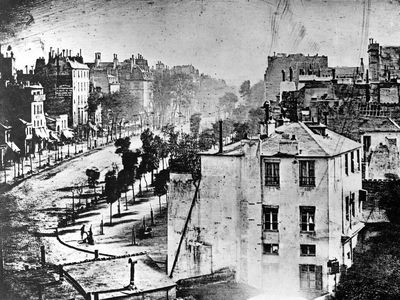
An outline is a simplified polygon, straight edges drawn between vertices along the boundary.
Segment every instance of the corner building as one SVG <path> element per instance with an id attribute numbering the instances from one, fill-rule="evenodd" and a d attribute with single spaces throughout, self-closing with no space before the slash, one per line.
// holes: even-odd
<path id="1" fill-rule="evenodd" d="M 222 152 L 210 151 L 201 155 L 201 179 L 199 196 L 196 200 L 173 274 L 174 278 L 187 278 L 211 273 L 223 268 L 229 268 L 235 271 L 237 281 L 265 291 L 270 295 L 303 296 L 311 298 L 333 292 L 340 276 L 339 271 L 351 266 L 358 234 L 363 227 L 361 215 L 365 193 L 361 189 L 361 177 L 360 162 L 362 149 L 360 144 L 326 129 L 324 125 L 309 123 L 290 123 L 273 129 L 268 137 L 258 140 L 246 140 L 227 146 Z M 182 230 L 193 196 L 193 185 L 185 174 L 172 174 L 168 209 L 168 270 L 171 271 Z"/>

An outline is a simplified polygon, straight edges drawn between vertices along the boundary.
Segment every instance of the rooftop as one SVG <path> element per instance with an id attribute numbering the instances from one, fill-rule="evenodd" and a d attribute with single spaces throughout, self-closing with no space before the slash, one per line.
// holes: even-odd
<path id="1" fill-rule="evenodd" d="M 302 122 L 298 122 L 294 123 L 290 123 L 276 128 L 274 133 L 269 137 L 262 141 L 261 151 L 261 155 L 268 156 L 274 156 L 282 154 L 280 151 L 280 145 L 283 143 L 297 143 L 298 146 L 297 157 L 328 157 L 338 155 L 361 147 L 361 144 L 325 128 L 325 126 L 321 124 L 312 124 L 314 130 L 310 130 L 311 124 L 306 124 Z"/>
<path id="2" fill-rule="evenodd" d="M 83 64 L 73 60 L 68 60 L 69 64 L 70 64 L 71 68 L 76 69 L 89 69 L 87 65 L 85 64 Z"/>
<path id="3" fill-rule="evenodd" d="M 400 127 L 395 121 L 388 117 L 370 117 L 368 118 L 362 119 L 362 120 L 359 127 L 361 132 L 400 132 Z"/>

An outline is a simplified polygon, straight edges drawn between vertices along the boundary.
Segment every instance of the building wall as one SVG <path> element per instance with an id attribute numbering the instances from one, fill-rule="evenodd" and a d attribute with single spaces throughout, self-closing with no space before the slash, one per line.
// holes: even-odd
<path id="1" fill-rule="evenodd" d="M 108 76 L 108 72 L 107 69 L 91 69 L 90 72 L 90 80 L 93 84 L 96 87 L 100 87 L 102 92 L 107 94 L 111 92 L 110 91 Z"/>
<path id="2" fill-rule="evenodd" d="M 297 159 L 289 158 L 283 158 L 278 160 L 265 157 L 264 161 L 280 161 L 280 188 L 263 186 L 263 205 L 279 205 L 278 216 L 278 232 L 263 232 L 263 242 L 268 243 L 279 244 L 279 255 L 263 255 L 263 283 L 268 289 L 277 290 L 282 289 L 293 294 L 297 294 L 300 289 L 299 268 L 299 264 L 313 264 L 325 266 L 328 259 L 329 236 L 328 195 L 328 164 L 326 159 L 319 159 L 315 160 L 316 182 L 316 187 L 299 187 L 299 164 Z M 315 234 L 306 234 L 300 233 L 300 206 L 315 206 Z M 312 244 L 316 245 L 316 257 L 300 257 L 300 244 Z M 326 279 L 324 285 L 324 289 L 327 290 Z M 263 172 L 263 179 L 265 175 Z"/>
<path id="3" fill-rule="evenodd" d="M 87 109 L 87 102 L 89 94 L 89 70 L 85 69 L 72 69 L 72 80 L 73 102 L 73 126 L 77 126 L 79 124 L 86 124 L 88 120 Z"/>
<path id="4" fill-rule="evenodd" d="M 202 177 L 200 187 L 200 195 L 194 207 L 188 229 L 174 273 L 176 279 L 208 274 L 217 270 L 228 267 L 236 270 L 238 280 L 261 288 L 260 276 L 261 272 L 261 244 L 260 240 L 261 226 L 261 212 L 260 169 L 253 166 L 260 166 L 256 154 L 257 142 L 247 150 L 254 154 L 247 156 L 202 156 Z M 188 176 L 172 174 L 168 207 L 168 270 L 170 270 L 182 230 L 194 193 L 194 188 Z M 197 244 L 193 241 L 200 241 L 199 255 L 195 254 L 193 248 Z"/>
<path id="5" fill-rule="evenodd" d="M 56 87 L 52 89 L 46 94 L 47 98 L 44 104 L 46 113 L 50 115 L 55 115 L 68 114 L 68 122 L 69 122 L 68 126 L 73 126 L 72 112 L 73 102 L 72 98 L 73 96 L 72 87 L 66 86 L 59 86 L 61 87 Z"/>
<path id="6" fill-rule="evenodd" d="M 290 66 L 293 70 L 293 81 L 298 81 L 299 75 L 299 70 L 302 69 L 306 70 L 306 75 L 311 66 L 312 72 L 317 72 L 318 69 L 323 69 L 328 67 L 328 56 L 305 56 L 302 54 L 289 54 L 291 55 L 281 54 L 283 55 L 268 56 L 268 65 L 265 76 L 266 100 L 270 100 L 275 101 L 277 95 L 279 95 L 280 82 L 282 81 L 282 70 L 285 70 L 286 80 L 289 80 L 289 72 Z"/>

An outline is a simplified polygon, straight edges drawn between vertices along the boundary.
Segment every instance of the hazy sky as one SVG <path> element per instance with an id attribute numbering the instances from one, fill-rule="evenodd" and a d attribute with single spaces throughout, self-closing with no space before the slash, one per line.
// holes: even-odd
<path id="1" fill-rule="evenodd" d="M 249 79 L 254 82 L 262 79 L 267 63 L 267 56 L 277 52 L 315 54 L 329 55 L 329 65 L 358 65 L 360 57 L 366 57 L 366 49 L 369 37 L 373 37 L 383 44 L 400 45 L 400 1 L 378 0 L 325 0 L 212 0 L 208 1 L 194 0 L 152 0 L 148 1 L 120 0 L 0 0 L 0 40 L 3 45 L 11 45 L 16 55 L 18 67 L 22 69 L 26 64 L 33 65 L 37 56 L 46 56 L 49 48 L 71 49 L 75 54 L 81 47 L 85 62 L 93 62 L 94 52 L 102 52 L 103 61 L 112 61 L 112 53 L 117 53 L 119 59 L 124 59 L 140 52 L 153 65 L 158 59 L 171 66 L 179 64 L 192 64 L 203 72 L 237 85 L 244 80 Z M 1 3 L 5 4 L 18 5 L 12 9 Z"/>

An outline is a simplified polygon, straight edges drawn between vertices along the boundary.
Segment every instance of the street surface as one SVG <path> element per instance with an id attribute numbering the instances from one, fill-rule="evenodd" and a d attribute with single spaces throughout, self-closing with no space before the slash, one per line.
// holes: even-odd
<path id="1" fill-rule="evenodd" d="M 125 194 L 121 198 L 121 214 L 118 215 L 117 203 L 113 203 L 113 225 L 109 227 L 109 206 L 104 200 L 100 200 L 98 204 L 78 216 L 74 225 L 69 225 L 58 229 L 59 237 L 64 243 L 75 248 L 66 247 L 57 240 L 55 233 L 60 216 L 65 216 L 65 212 L 72 209 L 72 196 L 71 187 L 85 185 L 80 201 L 83 204 L 87 203 L 83 196 L 88 195 L 88 203 L 94 199 L 93 190 L 87 187 L 87 177 L 84 170 L 91 167 L 97 167 L 101 172 L 100 181 L 104 181 L 104 176 L 107 171 L 112 169 L 112 165 L 122 168 L 121 157 L 114 153 L 116 149 L 112 144 L 96 152 L 82 155 L 62 164 L 34 176 L 22 182 L 10 191 L 0 196 L 1 205 L 0 216 L 0 226 L 3 245 L 3 253 L 6 269 L 22 270 L 40 267 L 40 246 L 45 245 L 46 261 L 55 264 L 63 264 L 95 258 L 93 254 L 79 251 L 81 249 L 114 255 L 119 255 L 143 252 L 152 253 L 158 260 L 165 260 L 166 254 L 166 235 L 157 241 L 158 247 L 147 246 L 138 239 L 139 246 L 132 246 L 132 228 L 135 223 L 138 229 L 146 217 L 146 224 L 150 225 L 150 211 L 153 210 L 155 223 L 159 209 L 159 197 L 138 198 L 133 205 L 131 189 L 127 194 L 128 211 L 125 206 Z M 94 245 L 82 243 L 80 231 L 83 224 L 87 232 L 92 224 Z M 131 148 L 135 149 L 141 146 L 140 138 L 136 135 L 131 141 Z M 103 219 L 104 226 L 104 235 L 100 235 L 100 224 Z M 139 191 L 139 183 L 135 182 L 135 194 Z M 162 206 L 166 205 L 165 195 L 161 200 Z M 96 189 L 97 194 L 101 191 L 101 185 Z M 80 202 L 74 194 L 75 204 Z M 150 174 L 147 174 L 147 182 L 150 183 Z M 141 187 L 146 188 L 144 179 Z"/>

